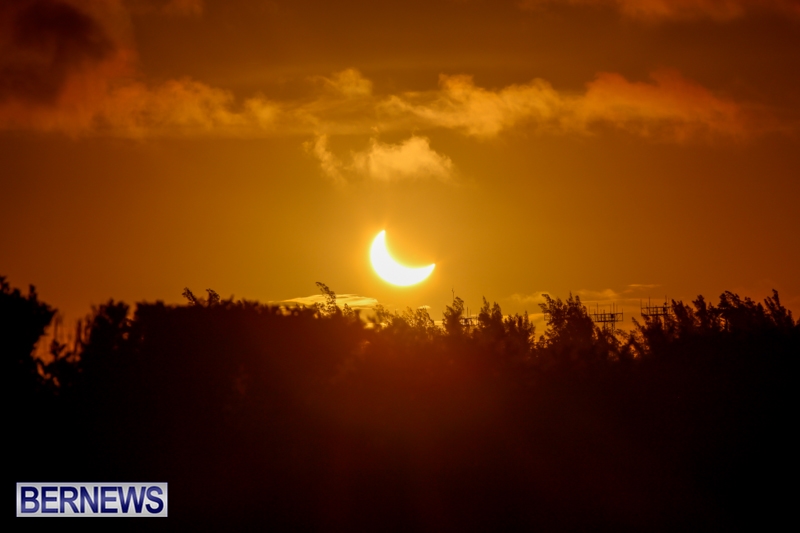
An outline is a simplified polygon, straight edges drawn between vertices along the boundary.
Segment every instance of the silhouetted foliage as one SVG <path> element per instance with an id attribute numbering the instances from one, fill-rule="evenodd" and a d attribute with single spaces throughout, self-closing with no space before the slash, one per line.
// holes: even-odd
<path id="1" fill-rule="evenodd" d="M 491 343 L 499 341 L 504 336 L 505 332 L 503 321 L 503 315 L 500 307 L 495 301 L 491 307 L 485 297 L 483 299 L 483 305 L 479 312 L 477 333 L 479 337 L 485 339 Z"/>
<path id="2" fill-rule="evenodd" d="M 586 308 L 581 302 L 579 296 L 570 295 L 565 303 L 546 294 L 542 296 L 546 299 L 540 306 L 546 317 L 547 329 L 537 343 L 539 359 L 546 365 L 559 367 L 582 368 L 592 367 L 615 357 L 617 344 L 613 336 L 597 327 L 592 320 Z"/>
<path id="3" fill-rule="evenodd" d="M 323 316 L 334 316 L 341 315 L 342 311 L 338 306 L 336 302 L 336 296 L 335 292 L 328 288 L 328 286 L 320 282 L 316 282 L 317 286 L 325 299 L 325 302 L 320 304 L 316 304 L 317 309 Z"/>
<path id="4" fill-rule="evenodd" d="M 191 305 L 204 305 L 209 307 L 220 303 L 221 299 L 218 293 L 211 289 L 206 289 L 208 295 L 208 299 L 204 299 L 196 297 L 188 287 L 183 290 L 182 296 L 188 300 Z"/>
<path id="5" fill-rule="evenodd" d="M 7 378 L 7 388 L 13 396 L 17 397 L 38 389 L 42 382 L 39 370 L 39 361 L 33 357 L 34 348 L 55 314 L 55 310 L 43 302 L 40 302 L 34 286 L 30 285 L 27 296 L 23 296 L 17 288 L 12 290 L 5 277 L 0 276 L 0 350 L 3 356 L 4 374 Z"/>
<path id="6" fill-rule="evenodd" d="M 459 297 L 454 297 L 452 304 L 452 306 L 446 306 L 445 310 L 443 313 L 443 325 L 444 331 L 450 338 L 462 338 L 465 334 L 462 319 L 465 307 L 463 300 Z"/>
<path id="7" fill-rule="evenodd" d="M 76 343 L 76 354 L 58 346 L 59 358 L 39 372 L 30 351 L 53 312 L 31 292 L 26 299 L 3 282 L 3 309 L 27 309 L 27 314 L 3 315 L 4 336 L 10 320 L 29 333 L 19 345 L 26 355 L 16 398 L 34 398 L 17 406 L 11 429 L 21 437 L 13 443 L 14 475 L 18 480 L 164 480 L 170 482 L 170 519 L 159 528 L 375 531 L 514 530 L 728 530 L 752 524 L 771 530 L 792 508 L 774 476 L 793 455 L 787 420 L 793 415 L 792 368 L 800 346 L 800 327 L 775 293 L 762 304 L 725 292 L 716 306 L 699 297 L 690 305 L 672 301 L 668 316 L 638 320 L 630 334 L 598 328 L 577 296 L 564 301 L 545 296 L 546 329 L 537 341 L 528 314 L 504 316 L 499 305 L 484 299 L 474 327 L 464 323 L 464 301 L 455 296 L 438 327 L 425 308 L 391 312 L 378 305 L 367 326 L 355 310 L 339 309 L 333 290 L 317 282 L 325 301 L 310 308 L 283 308 L 246 301 L 221 300 L 212 290 L 204 301 L 185 288 L 186 306 L 139 302 L 135 309 L 113 300 L 94 309 Z"/>
<path id="8" fill-rule="evenodd" d="M 506 363 L 531 363 L 534 343 L 534 327 L 531 323 L 527 313 L 504 317 L 500 306 L 495 301 L 491 306 L 484 296 L 482 305 L 477 318 L 477 326 L 472 334 L 480 349 L 489 352 L 496 361 L 499 357 Z"/>
<path id="9" fill-rule="evenodd" d="M 503 324 L 505 332 L 505 342 L 506 350 L 514 357 L 529 360 L 534 346 L 535 332 L 535 328 L 530 321 L 527 311 L 521 315 L 517 314 L 503 318 Z"/>
<path id="10" fill-rule="evenodd" d="M 770 348 L 775 342 L 782 344 L 796 338 L 798 326 L 794 321 L 791 312 L 781 305 L 777 291 L 762 304 L 726 291 L 720 297 L 719 305 L 708 304 L 701 295 L 692 302 L 692 306 L 673 300 L 669 307 L 670 313 L 663 317 L 644 317 L 642 323 L 634 319 L 635 328 L 627 338 L 628 344 L 638 357 L 664 356 L 677 352 L 686 353 L 687 348 L 707 350 L 716 348 L 735 349 L 734 343 L 755 345 L 765 343 Z"/>
<path id="11" fill-rule="evenodd" d="M 418 340 L 425 340 L 429 341 L 439 334 L 439 330 L 425 308 L 412 309 L 408 308 L 401 313 L 387 311 L 382 305 L 378 304 L 374 310 L 375 316 L 372 322 L 385 335 L 391 335 L 396 337 L 403 336 L 407 336 L 411 339 Z"/>

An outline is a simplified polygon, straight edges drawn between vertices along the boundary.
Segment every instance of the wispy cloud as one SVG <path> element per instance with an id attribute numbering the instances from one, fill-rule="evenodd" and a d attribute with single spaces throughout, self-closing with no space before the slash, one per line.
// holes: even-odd
<path id="1" fill-rule="evenodd" d="M 281 111 L 278 105 L 262 98 L 251 98 L 238 105 L 230 92 L 189 79 L 169 81 L 157 87 L 149 87 L 143 84 L 131 84 L 120 87 L 109 93 L 101 106 L 96 109 L 91 123 L 84 125 L 99 130 L 105 129 L 128 136 L 139 137 L 151 134 L 188 136 L 215 133 L 227 135 L 250 135 L 252 130 L 269 130 L 276 121 Z"/>
<path id="2" fill-rule="evenodd" d="M 385 112 L 398 114 L 409 113 L 428 126 L 459 130 L 468 135 L 485 138 L 496 136 L 503 131 L 522 124 L 549 132 L 589 134 L 599 126 L 611 126 L 644 136 L 678 140 L 684 140 L 694 135 L 703 134 L 742 137 L 749 133 L 749 117 L 738 102 L 718 95 L 672 70 L 658 70 L 651 75 L 651 82 L 630 82 L 619 74 L 601 73 L 588 85 L 584 95 L 559 93 L 546 80 L 536 79 L 527 84 L 510 86 L 497 90 L 490 90 L 475 86 L 470 76 L 440 76 L 440 90 L 426 93 L 410 93 L 389 98 L 383 105 Z"/>
<path id="3" fill-rule="evenodd" d="M 609 127 L 654 139 L 680 141 L 709 136 L 741 139 L 776 126 L 766 112 L 710 90 L 672 70 L 656 70 L 649 81 L 631 81 L 616 73 L 599 73 L 582 94 L 559 91 L 543 78 L 499 88 L 478 87 L 469 75 L 440 76 L 438 88 L 430 91 L 375 95 L 372 82 L 355 68 L 309 78 L 309 95 L 276 101 L 261 94 L 238 100 L 230 91 L 186 77 L 150 84 L 139 71 L 126 4 L 111 0 L 90 2 L 43 0 L 0 3 L 0 129 L 54 131 L 76 136 L 99 135 L 130 137 L 207 135 L 253 137 L 271 135 L 315 136 L 309 150 L 321 163 L 324 173 L 339 180 L 347 173 L 385 181 L 423 175 L 447 180 L 454 171 L 450 158 L 433 150 L 427 138 L 417 134 L 398 144 L 385 144 L 373 138 L 365 150 L 351 154 L 345 162 L 334 157 L 327 146 L 329 136 L 347 134 L 375 136 L 376 132 L 416 132 L 433 129 L 454 130 L 468 136 L 489 139 L 516 128 L 526 128 L 545 133 L 590 135 Z M 202 2 L 158 3 L 163 8 L 194 12 L 202 9 Z"/>
<path id="4" fill-rule="evenodd" d="M 537 79 L 525 85 L 513 85 L 494 91 L 476 87 L 471 76 L 461 75 L 453 76 L 441 75 L 439 80 L 440 90 L 423 93 L 409 93 L 399 96 L 393 96 L 381 105 L 387 114 L 411 114 L 427 125 L 460 130 L 469 135 L 480 137 L 491 137 L 523 121 L 545 123 L 562 114 L 563 99 L 546 80 Z"/>
<path id="5" fill-rule="evenodd" d="M 618 290 L 610 288 L 602 289 L 582 289 L 575 292 L 584 303 L 604 305 L 629 303 L 639 302 L 643 296 L 646 296 L 648 292 L 660 286 L 657 284 L 629 284 L 624 289 Z"/>
<path id="6" fill-rule="evenodd" d="M 251 136 L 256 132 L 264 134 L 273 128 L 282 110 L 277 104 L 258 97 L 249 99 L 238 105 L 230 92 L 190 79 L 171 80 L 157 86 L 148 86 L 142 83 L 129 83 L 117 85 L 92 83 L 92 79 L 74 78 L 66 83 L 55 105 L 35 105 L 13 100 L 0 103 L 0 125 L 10 129 L 28 129 L 63 132 L 73 136 L 92 135 L 106 135 L 137 138 L 152 136 L 197 136 L 202 135 Z M 94 94 L 96 98 L 90 99 L 88 94 Z"/>
<path id="7" fill-rule="evenodd" d="M 618 290 L 610 288 L 602 289 L 581 289 L 573 292 L 575 295 L 579 296 L 584 303 L 592 303 L 609 304 L 615 302 L 638 301 L 640 297 L 638 294 L 661 286 L 657 284 L 629 284 L 624 289 Z M 545 302 L 544 295 L 550 295 L 554 297 L 559 297 L 547 291 L 539 291 L 529 294 L 522 294 L 516 293 L 511 295 L 509 299 L 518 304 L 527 305 L 534 304 L 538 310 L 538 305 Z"/>
<path id="8" fill-rule="evenodd" d="M 350 179 L 366 179 L 385 181 L 431 178 L 447 181 L 454 175 L 454 165 L 450 158 L 433 150 L 428 139 L 424 137 L 413 135 L 404 141 L 396 144 L 384 143 L 372 137 L 368 147 L 363 150 L 351 153 L 347 162 L 343 161 L 328 148 L 327 135 L 318 135 L 315 140 L 304 144 L 306 151 L 318 160 L 324 174 L 336 182 L 342 183 Z"/>
<path id="9" fill-rule="evenodd" d="M 610 289 L 598 290 L 590 290 L 584 289 L 576 291 L 576 294 L 581 297 L 581 299 L 584 303 L 591 302 L 609 302 L 621 300 L 623 298 L 623 294 L 614 290 L 609 288 Z"/>
<path id="10" fill-rule="evenodd" d="M 336 294 L 336 304 L 341 308 L 346 304 L 353 309 L 373 309 L 379 302 L 374 298 L 351 294 Z M 326 304 L 326 297 L 320 294 L 314 295 L 294 298 L 273 303 L 279 304 L 300 305 L 310 307 L 316 304 Z"/>
<path id="11" fill-rule="evenodd" d="M 138 73 L 136 52 L 133 47 L 128 14 L 121 2 L 108 1 L 80 2 L 42 0 L 4 4 L 0 11 L 0 79 L 0 129 L 25 129 L 62 132 L 75 136 L 94 134 L 140 137 L 148 135 L 194 135 L 214 132 L 229 135 L 243 135 L 269 128 L 279 116 L 279 106 L 261 97 L 253 97 L 239 104 L 230 92 L 190 79 L 177 79 L 154 85 L 141 81 Z M 202 2 L 172 2 L 161 6 L 165 9 L 200 9 Z"/>
<path id="12" fill-rule="evenodd" d="M 575 102 L 577 125 L 604 123 L 644 136 L 659 136 L 683 141 L 692 135 L 707 134 L 742 138 L 749 135 L 750 120 L 742 106 L 730 99 L 716 95 L 706 88 L 685 78 L 673 70 L 660 70 L 651 74 L 652 83 L 630 82 L 619 74 L 603 73 L 587 86 L 587 93 Z"/>
<path id="13" fill-rule="evenodd" d="M 545 301 L 544 295 L 552 294 L 548 291 L 540 291 L 528 294 L 515 293 L 507 298 L 518 304 L 522 305 L 533 304 L 538 310 L 538 304 L 546 302 Z"/>
<path id="14" fill-rule="evenodd" d="M 768 11 L 800 16 L 800 4 L 795 0 L 521 0 L 518 4 L 523 10 L 536 11 L 555 5 L 581 5 L 616 9 L 623 15 L 632 19 L 647 20 L 687 20 L 708 19 L 723 22 L 742 17 L 749 12 Z"/>
<path id="15" fill-rule="evenodd" d="M 449 157 L 442 155 L 431 149 L 430 144 L 427 138 L 414 135 L 402 142 L 397 144 L 382 143 L 372 137 L 368 149 L 353 154 L 352 168 L 358 173 L 364 176 L 382 181 L 430 177 L 442 180 L 448 180 L 453 174 L 453 163 Z"/>
<path id="16" fill-rule="evenodd" d="M 643 291 L 653 289 L 661 286 L 658 284 L 629 284 L 628 287 L 630 291 Z"/>
<path id="17" fill-rule="evenodd" d="M 351 68 L 333 74 L 329 77 L 322 76 L 311 78 L 321 81 L 326 88 L 334 93 L 352 98 L 371 96 L 372 92 L 372 82 L 366 78 L 356 69 Z"/>
<path id="18" fill-rule="evenodd" d="M 329 149 L 327 135 L 322 134 L 317 136 L 313 142 L 307 142 L 303 145 L 307 153 L 308 153 L 317 159 L 324 174 L 333 181 L 340 184 L 347 183 L 342 174 L 344 167 L 343 162 Z"/>

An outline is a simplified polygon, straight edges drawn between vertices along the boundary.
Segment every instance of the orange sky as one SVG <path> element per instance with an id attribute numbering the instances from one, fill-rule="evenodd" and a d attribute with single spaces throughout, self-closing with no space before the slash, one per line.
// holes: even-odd
<path id="1" fill-rule="evenodd" d="M 507 312 L 536 311 L 543 291 L 565 299 L 571 290 L 591 305 L 622 305 L 627 317 L 638 315 L 639 298 L 691 300 L 700 293 L 713 301 L 726 289 L 761 300 L 777 288 L 785 304 L 800 313 L 800 208 L 800 3 L 796 0 L 437 0 L 392 2 L 139 0 L 43 1 L 4 2 L 0 8 L 0 152 L 3 206 L 0 210 L 0 271 L 14 287 L 36 284 L 40 297 L 74 320 L 105 300 L 181 302 L 183 287 L 270 303 L 316 294 L 316 280 L 362 304 L 377 301 L 392 309 L 429 305 L 435 319 L 456 292 L 474 312 L 485 296 Z M 372 272 L 368 258 L 369 242 L 383 228 L 394 256 L 410 265 L 438 264 L 430 280 L 412 288 L 389 287 Z"/>

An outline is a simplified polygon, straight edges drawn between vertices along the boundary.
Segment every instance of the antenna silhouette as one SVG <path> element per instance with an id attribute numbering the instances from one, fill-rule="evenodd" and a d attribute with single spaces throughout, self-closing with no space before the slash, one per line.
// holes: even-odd
<path id="1" fill-rule="evenodd" d="M 624 312 L 620 306 L 620 311 L 617 311 L 616 303 L 612 303 L 611 311 L 609 312 L 599 310 L 599 304 L 596 304 L 596 313 L 590 313 L 590 316 L 595 323 L 601 323 L 604 330 L 607 329 L 613 332 L 616 328 L 616 323 L 622 321 L 624 317 Z"/>
<path id="2" fill-rule="evenodd" d="M 648 303 L 645 307 L 640 300 L 641 316 L 647 319 L 656 319 L 661 320 L 661 319 L 672 315 L 672 310 L 668 302 L 666 295 L 663 305 L 652 305 L 648 297 Z"/>

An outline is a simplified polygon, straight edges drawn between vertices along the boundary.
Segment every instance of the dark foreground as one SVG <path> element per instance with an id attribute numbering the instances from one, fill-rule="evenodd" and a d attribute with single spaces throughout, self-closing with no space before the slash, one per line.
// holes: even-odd
<path id="1" fill-rule="evenodd" d="M 436 328 L 423 311 L 377 315 L 381 324 L 369 329 L 352 312 L 330 305 L 288 312 L 253 303 L 191 299 L 188 306 L 139 304 L 132 318 L 126 305 L 112 302 L 96 311 L 75 347 L 53 345 L 54 362 L 36 364 L 29 352 L 52 311 L 30 294 L 27 298 L 3 285 L 1 333 L 11 392 L 7 415 L 11 425 L 11 481 L 168 481 L 169 518 L 80 520 L 80 527 L 111 529 L 322 531 L 697 531 L 770 530 L 792 518 L 788 487 L 793 482 L 790 428 L 796 420 L 794 372 L 800 328 L 774 296 L 761 305 L 725 293 L 718 305 L 673 303 L 668 317 L 644 320 L 629 336 L 596 328 L 578 299 L 547 301 L 548 330 L 536 340 L 526 316 L 504 317 L 497 306 L 484 305 L 477 325 L 463 325 L 459 300 L 445 310 L 443 328 Z M 16 519 L 16 529 L 66 527 L 64 520 Z"/>

